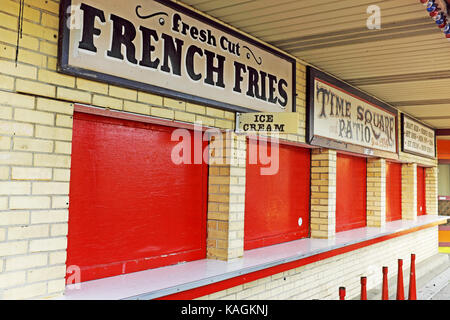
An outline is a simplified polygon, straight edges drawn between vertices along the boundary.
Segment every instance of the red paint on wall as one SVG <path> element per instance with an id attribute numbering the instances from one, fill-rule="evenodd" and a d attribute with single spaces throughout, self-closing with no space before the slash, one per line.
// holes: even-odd
<path id="1" fill-rule="evenodd" d="M 426 196 L 425 185 L 426 187 L 425 180 L 425 168 L 423 167 L 419 167 L 418 165 L 417 170 L 417 214 L 418 216 L 427 214 L 426 213 Z"/>
<path id="2" fill-rule="evenodd" d="M 366 158 L 337 153 L 337 178 L 336 193 L 336 232 L 349 230 L 366 226 Z"/>
<path id="3" fill-rule="evenodd" d="M 447 140 L 437 139 L 437 156 L 439 160 L 449 160 L 450 158 L 450 140 Z"/>
<path id="4" fill-rule="evenodd" d="M 273 175 L 261 175 L 260 169 L 271 165 L 262 164 L 259 157 L 256 164 L 249 164 L 249 152 L 254 148 L 264 154 L 272 154 L 274 146 L 269 143 L 262 143 L 253 139 L 248 139 L 246 178 L 246 196 L 244 234 L 244 246 L 246 250 L 307 237 L 309 233 L 309 209 L 310 187 L 310 149 L 279 144 L 279 171 Z M 303 220 L 299 227 L 299 218 Z"/>
<path id="5" fill-rule="evenodd" d="M 206 212 L 207 190 L 207 164 L 174 164 L 171 160 L 172 149 L 180 141 L 171 141 L 171 133 L 175 128 L 139 122 L 78 113 L 74 113 L 74 122 L 72 148 L 67 266 L 76 265 L 81 268 L 81 281 L 97 279 L 206 257 Z M 195 137 L 191 130 L 191 143 L 195 140 L 202 146 L 202 137 Z"/>
<path id="6" fill-rule="evenodd" d="M 401 180 L 402 176 L 401 170 L 402 166 L 401 163 L 386 162 L 386 221 L 390 221 L 399 220 L 402 218 L 402 204 L 401 206 L 402 196 L 401 194 L 402 188 Z"/>

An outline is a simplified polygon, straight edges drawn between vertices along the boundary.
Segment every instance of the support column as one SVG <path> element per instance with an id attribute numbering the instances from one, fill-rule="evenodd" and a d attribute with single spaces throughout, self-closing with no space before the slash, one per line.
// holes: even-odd
<path id="1" fill-rule="evenodd" d="M 426 199 L 426 211 L 427 215 L 438 215 L 438 167 L 431 167 L 425 169 Z"/>
<path id="2" fill-rule="evenodd" d="M 402 164 L 402 219 L 407 220 L 415 220 L 417 217 L 417 163 L 411 163 L 409 164 Z"/>
<path id="3" fill-rule="evenodd" d="M 381 227 L 385 226 L 386 220 L 386 163 L 385 159 L 377 158 L 369 158 L 367 161 L 367 210 L 367 227 Z"/>
<path id="4" fill-rule="evenodd" d="M 208 188 L 207 245 L 207 258 L 211 259 L 228 260 L 243 256 L 244 246 L 244 227 L 245 193 L 246 155 L 246 135 L 237 135 L 233 132 L 229 131 L 221 135 L 222 140 L 216 138 L 210 145 L 209 177 Z"/>
<path id="5" fill-rule="evenodd" d="M 316 149 L 312 151 L 311 162 L 311 238 L 318 238 L 331 239 L 335 237 L 336 229 L 336 151 L 327 149 Z"/>

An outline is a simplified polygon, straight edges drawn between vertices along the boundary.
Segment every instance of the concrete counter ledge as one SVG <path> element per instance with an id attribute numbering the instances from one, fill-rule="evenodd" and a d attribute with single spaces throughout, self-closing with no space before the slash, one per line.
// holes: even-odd
<path id="1" fill-rule="evenodd" d="M 322 260 L 374 244 L 446 223 L 449 217 L 433 215 L 418 216 L 416 220 L 400 220 L 389 222 L 383 228 L 365 227 L 337 233 L 334 240 L 307 238 L 261 248 L 245 251 L 243 257 L 229 261 L 209 260 L 205 259 L 117 276 L 84 282 L 74 285 L 67 285 L 65 295 L 57 299 L 70 300 L 85 300 L 89 299 L 102 300 L 135 299 L 190 299 L 199 297 L 288 270 L 311 263 Z"/>

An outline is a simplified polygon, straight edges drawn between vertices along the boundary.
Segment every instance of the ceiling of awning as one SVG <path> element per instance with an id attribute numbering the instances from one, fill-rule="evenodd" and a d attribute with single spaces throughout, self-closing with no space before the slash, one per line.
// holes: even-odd
<path id="1" fill-rule="evenodd" d="M 306 62 L 338 77 L 436 128 L 450 128 L 450 43 L 428 14 L 425 7 L 417 0 L 331 0 L 325 1 L 295 0 L 184 0 L 182 2 L 291 54 Z M 368 30 L 366 23 L 369 16 L 366 9 L 371 5 L 378 5 L 381 10 L 381 29 Z"/>

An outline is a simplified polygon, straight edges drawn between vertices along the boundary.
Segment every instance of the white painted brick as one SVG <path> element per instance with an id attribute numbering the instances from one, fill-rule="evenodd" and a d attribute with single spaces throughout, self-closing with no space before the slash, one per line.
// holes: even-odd
<path id="1" fill-rule="evenodd" d="M 47 287 L 47 283 L 43 282 L 39 283 L 38 283 L 19 287 L 10 289 L 4 291 L 2 298 L 5 299 L 11 300 L 24 299 L 32 298 L 43 295 L 46 293 Z"/>
<path id="2" fill-rule="evenodd" d="M 2 166 L 4 167 L 0 167 L 0 180 L 9 180 L 9 171 L 10 171 L 8 166 Z"/>
<path id="3" fill-rule="evenodd" d="M 11 138 L 6 136 L 0 136 L 0 149 L 5 150 L 9 150 L 11 147 Z"/>
<path id="4" fill-rule="evenodd" d="M 52 199 L 52 208 L 59 209 L 64 208 L 68 208 L 69 204 L 69 197 L 67 196 L 53 196 Z"/>
<path id="5" fill-rule="evenodd" d="M 14 196 L 10 197 L 10 204 L 9 202 L 10 209 L 46 209 L 50 207 L 50 197 L 42 196 Z"/>
<path id="6" fill-rule="evenodd" d="M 54 169 L 53 171 L 54 175 L 53 180 L 56 181 L 64 181 L 69 182 L 70 180 L 70 169 Z"/>
<path id="7" fill-rule="evenodd" d="M 51 223 L 66 222 L 68 221 L 68 210 L 45 210 L 41 211 L 32 211 L 31 214 L 31 224 Z"/>
<path id="8" fill-rule="evenodd" d="M 65 251 L 60 251 L 50 252 L 49 255 L 49 264 L 51 265 L 60 264 L 64 264 L 66 261 L 67 256 L 67 252 L 64 250 Z"/>
<path id="9" fill-rule="evenodd" d="M 56 238 L 42 239 L 31 240 L 30 243 L 29 247 L 30 252 L 41 252 L 57 250 L 66 249 L 67 247 L 67 238 L 65 237 L 60 237 Z"/>
<path id="10" fill-rule="evenodd" d="M 49 152 L 52 152 L 53 148 L 53 141 L 32 138 L 28 138 L 14 137 L 13 142 L 13 150 L 24 151 Z"/>
<path id="11" fill-rule="evenodd" d="M 11 272 L 3 274 L 0 274 L 0 289 L 21 285 L 21 284 L 25 283 L 26 275 L 27 274 L 24 271 L 20 272 Z"/>
<path id="12" fill-rule="evenodd" d="M 36 269 L 29 270 L 27 273 L 27 281 L 30 282 L 35 282 L 49 280 L 51 279 L 64 278 L 66 272 L 66 268 L 65 264 L 60 266 L 55 266 Z"/>
<path id="13" fill-rule="evenodd" d="M 28 224 L 30 219 L 30 215 L 28 211 L 6 211 L 4 212 L 0 212 L 0 226 L 20 225 L 24 224 Z"/>
<path id="14" fill-rule="evenodd" d="M 55 153 L 60 154 L 71 154 L 72 149 L 72 145 L 71 142 L 55 141 Z"/>
<path id="15" fill-rule="evenodd" d="M 5 195 L 5 197 L 0 197 L 0 210 L 7 210 L 8 208 L 8 199 Z"/>
<path id="16" fill-rule="evenodd" d="M 0 195 L 14 195 L 29 194 L 30 192 L 30 185 L 32 185 L 28 182 L 19 182 L 9 181 L 1 182 L 0 180 Z"/>
<path id="17" fill-rule="evenodd" d="M 14 167 L 13 166 L 11 175 L 13 180 L 50 180 L 52 177 L 52 169 L 50 168 L 43 168 L 21 167 Z"/>
<path id="18" fill-rule="evenodd" d="M 15 241 L 13 242 L 6 242 L 0 243 L 0 256 L 6 256 L 23 254 L 27 252 L 28 242 L 26 241 Z"/>
<path id="19" fill-rule="evenodd" d="M 49 225 L 32 225 L 30 226 L 9 227 L 8 230 L 8 239 L 11 240 L 16 240 L 36 238 L 40 238 L 48 236 L 49 232 Z"/>
<path id="20" fill-rule="evenodd" d="M 15 110 L 14 117 L 15 120 L 30 123 L 36 123 L 52 125 L 54 124 L 54 115 L 51 113 L 32 110 L 16 108 Z"/>
<path id="21" fill-rule="evenodd" d="M 32 187 L 32 194 L 41 195 L 51 194 L 52 195 L 65 195 L 69 193 L 69 183 L 67 182 L 33 182 Z"/>
<path id="22" fill-rule="evenodd" d="M 51 225 L 51 236 L 67 236 L 68 232 L 68 224 L 66 223 L 62 223 L 64 224 L 55 224 Z"/>
<path id="23" fill-rule="evenodd" d="M 6 260 L 6 265 L 5 270 L 10 271 L 26 269 L 44 266 L 47 265 L 48 257 L 46 253 L 38 254 L 31 254 L 27 255 L 8 258 Z"/>
<path id="24" fill-rule="evenodd" d="M 52 280 L 48 282 L 48 291 L 49 295 L 51 293 L 64 292 L 65 288 L 65 280 L 63 277 L 62 279 Z"/>

